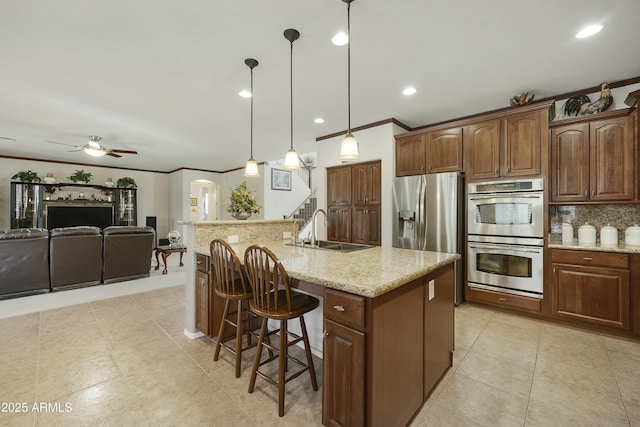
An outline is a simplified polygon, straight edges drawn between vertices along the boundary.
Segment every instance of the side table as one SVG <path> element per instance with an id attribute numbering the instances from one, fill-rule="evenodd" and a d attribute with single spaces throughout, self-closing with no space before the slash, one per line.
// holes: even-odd
<path id="1" fill-rule="evenodd" d="M 163 260 L 164 268 L 161 274 L 167 274 L 167 258 L 173 253 L 180 253 L 180 264 L 179 262 L 180 267 L 184 266 L 183 261 L 183 254 L 187 251 L 187 247 L 177 247 L 163 246 L 159 246 L 155 248 L 155 252 L 156 262 L 155 270 L 158 270 L 160 265 L 159 259 L 159 255 L 161 255 Z"/>

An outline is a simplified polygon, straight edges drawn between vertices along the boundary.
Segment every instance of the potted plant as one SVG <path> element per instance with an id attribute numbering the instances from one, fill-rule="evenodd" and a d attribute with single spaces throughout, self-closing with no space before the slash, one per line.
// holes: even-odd
<path id="1" fill-rule="evenodd" d="M 12 176 L 12 179 L 18 179 L 22 182 L 27 183 L 40 182 L 41 180 L 37 173 L 30 170 L 26 170 L 28 171 L 21 171 Z"/>
<path id="2" fill-rule="evenodd" d="M 233 189 L 230 198 L 230 204 L 226 206 L 226 211 L 231 213 L 234 218 L 241 220 L 245 220 L 250 217 L 254 213 L 260 213 L 261 207 L 257 202 L 256 198 L 249 189 L 246 181 L 243 181 Z"/>
<path id="3" fill-rule="evenodd" d="M 122 188 L 130 188 L 134 189 L 138 187 L 134 179 L 130 177 L 126 176 L 125 177 L 119 178 L 116 183 L 117 187 Z"/>
<path id="4" fill-rule="evenodd" d="M 80 182 L 89 183 L 93 176 L 91 172 L 86 172 L 83 170 L 76 170 L 74 174 L 67 178 L 76 183 Z"/>

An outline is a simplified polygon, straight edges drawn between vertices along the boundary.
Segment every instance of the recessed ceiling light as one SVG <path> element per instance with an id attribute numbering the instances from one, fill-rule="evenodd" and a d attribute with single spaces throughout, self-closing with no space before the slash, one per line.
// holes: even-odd
<path id="1" fill-rule="evenodd" d="M 334 45 L 341 46 L 345 45 L 349 42 L 347 34 L 343 32 L 339 32 L 333 36 L 331 40 Z"/>
<path id="2" fill-rule="evenodd" d="M 246 90 L 243 90 L 239 92 L 239 94 L 240 96 L 246 98 L 250 98 L 252 95 L 250 91 Z"/>
<path id="3" fill-rule="evenodd" d="M 412 87 L 408 87 L 404 89 L 402 93 L 404 94 L 402 95 L 412 95 L 416 93 L 418 91 L 414 88 Z"/>
<path id="4" fill-rule="evenodd" d="M 576 34 L 576 38 L 586 38 L 591 36 L 597 33 L 602 30 L 603 26 L 601 25 L 591 25 L 582 29 Z"/>
<path id="5" fill-rule="evenodd" d="M 325 123 L 323 122 L 326 121 L 322 118 L 319 117 L 314 119 L 314 123 L 319 124 Z"/>

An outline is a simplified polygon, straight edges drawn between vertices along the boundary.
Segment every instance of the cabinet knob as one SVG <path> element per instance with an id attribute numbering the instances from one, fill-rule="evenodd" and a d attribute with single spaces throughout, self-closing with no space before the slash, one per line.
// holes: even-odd
<path id="1" fill-rule="evenodd" d="M 583 260 L 586 261 L 591 261 L 594 259 L 591 257 L 584 257 Z"/>
<path id="2" fill-rule="evenodd" d="M 591 196 L 594 197 L 595 195 L 595 190 L 592 190 L 591 192 Z"/>
<path id="3" fill-rule="evenodd" d="M 197 265 L 201 265 L 202 263 L 202 261 L 197 261 L 197 263 L 196 261 Z"/>
<path id="4" fill-rule="evenodd" d="M 323 342 L 325 338 L 329 336 L 329 334 L 325 329 L 323 332 Z"/>
<path id="5" fill-rule="evenodd" d="M 496 166 L 495 173 L 496 174 L 498 174 L 499 170 Z"/>
<path id="6" fill-rule="evenodd" d="M 432 165 L 429 165 L 429 171 L 430 173 L 432 169 Z"/>
<path id="7" fill-rule="evenodd" d="M 587 197 L 589 197 L 588 190 L 585 190 L 585 197 L 589 198 Z"/>
<path id="8" fill-rule="evenodd" d="M 424 171 L 425 168 L 424 165 L 425 164 L 421 165 L 421 171 Z"/>
<path id="9" fill-rule="evenodd" d="M 343 312 L 345 311 L 345 309 L 343 305 L 334 305 L 333 307 L 336 311 Z"/>
<path id="10" fill-rule="evenodd" d="M 506 171 L 508 174 L 510 172 L 510 168 L 511 167 L 507 166 Z"/>
<path id="11" fill-rule="evenodd" d="M 200 279 L 200 283 L 202 287 L 203 286 L 205 285 L 205 281 L 204 279 Z"/>

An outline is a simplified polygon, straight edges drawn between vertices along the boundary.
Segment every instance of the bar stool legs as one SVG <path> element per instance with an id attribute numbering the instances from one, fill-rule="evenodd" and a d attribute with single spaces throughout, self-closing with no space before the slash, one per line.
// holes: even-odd
<path id="1" fill-rule="evenodd" d="M 214 357 L 214 361 L 218 360 L 221 347 L 225 346 L 231 353 L 235 355 L 235 377 L 239 378 L 241 374 L 241 361 L 242 351 L 253 347 L 252 341 L 251 322 L 251 313 L 241 299 L 237 300 L 237 311 L 236 322 L 234 323 L 227 318 L 229 311 L 230 299 L 226 299 L 221 322 L 218 334 Z M 224 331 L 227 323 L 236 328 L 236 339 L 235 348 L 228 346 L 224 343 Z M 242 340 L 245 330 L 244 325 L 245 321 L 247 325 L 246 333 L 247 337 L 247 346 L 243 348 L 242 344 Z M 246 319 L 242 318 L 246 315 Z"/>

